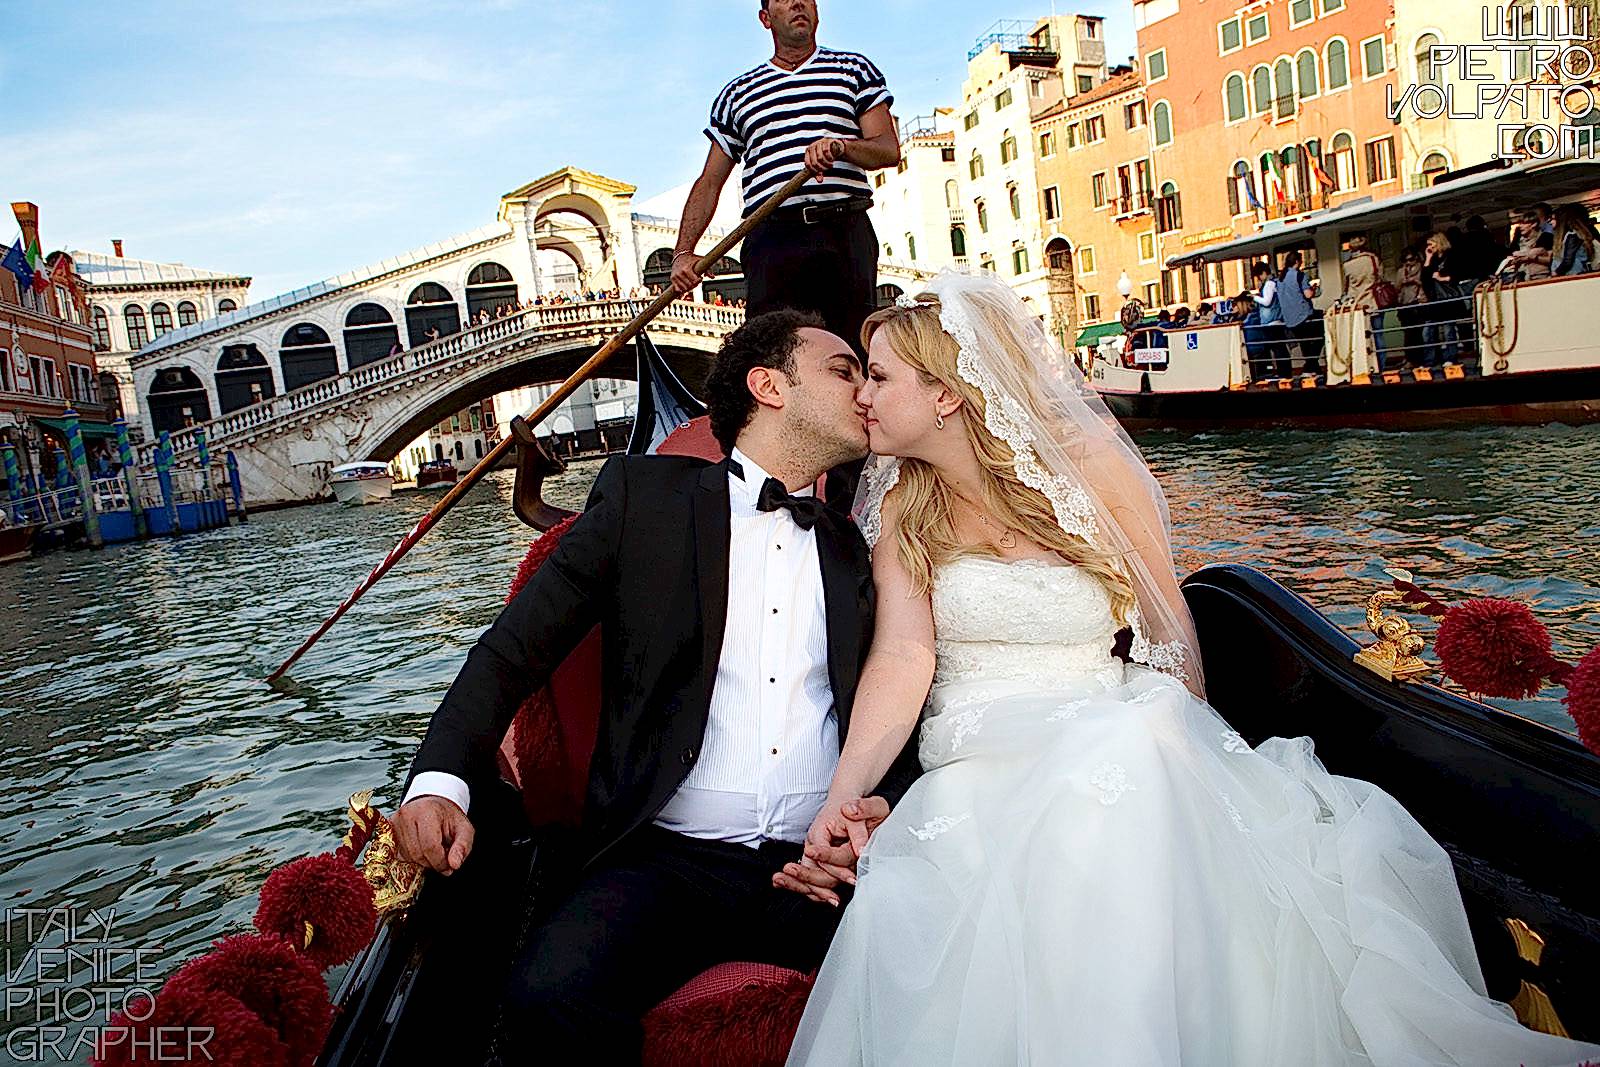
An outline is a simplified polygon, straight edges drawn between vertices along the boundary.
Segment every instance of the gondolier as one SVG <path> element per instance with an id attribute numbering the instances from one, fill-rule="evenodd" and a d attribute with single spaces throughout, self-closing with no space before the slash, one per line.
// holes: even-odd
<path id="1" fill-rule="evenodd" d="M 818 177 L 746 237 L 741 251 L 751 316 L 784 306 L 816 311 L 831 331 L 858 347 L 861 323 L 874 307 L 878 242 L 866 212 L 872 201 L 868 172 L 897 164 L 901 156 L 890 108 L 893 98 L 880 71 L 866 56 L 817 46 L 818 11 L 815 0 L 762 0 L 759 18 L 774 40 L 771 59 L 731 80 L 715 98 L 706 134 L 712 142 L 704 168 L 686 202 L 674 255 L 672 285 L 682 294 L 701 284 L 693 251 L 713 214 L 722 188 L 737 162 L 741 165 L 744 216 L 802 169 Z"/>

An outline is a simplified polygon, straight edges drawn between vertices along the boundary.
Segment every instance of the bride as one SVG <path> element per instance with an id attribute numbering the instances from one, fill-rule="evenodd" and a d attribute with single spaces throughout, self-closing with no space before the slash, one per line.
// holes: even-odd
<path id="1" fill-rule="evenodd" d="M 869 377 L 862 393 L 874 453 L 858 512 L 874 554 L 879 622 L 840 765 L 811 841 L 840 840 L 851 825 L 840 810 L 880 778 L 920 717 L 919 756 L 927 772 L 874 832 L 859 862 L 857 886 L 799 1026 L 790 1064 L 1111 1064 L 1122 1065 L 1565 1064 L 1600 1055 L 1598 1048 L 1526 1030 L 1486 992 L 1448 856 L 1392 797 L 1368 783 L 1328 774 L 1305 739 L 1272 739 L 1253 750 L 1205 701 L 1193 627 L 1173 573 L 1165 498 L 1129 438 L 1002 282 L 945 273 L 921 296 L 868 319 Z M 1131 664 L 1112 655 L 1115 634 L 1132 629 Z"/>

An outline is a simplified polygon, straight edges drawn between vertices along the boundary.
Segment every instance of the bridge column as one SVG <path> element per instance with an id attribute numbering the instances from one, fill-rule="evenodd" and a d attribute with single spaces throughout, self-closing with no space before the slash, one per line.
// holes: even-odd
<path id="1" fill-rule="evenodd" d="M 536 298 L 542 295 L 539 273 L 538 251 L 536 225 L 539 204 L 531 199 L 524 203 L 524 216 L 523 221 L 532 273 L 534 294 Z"/>

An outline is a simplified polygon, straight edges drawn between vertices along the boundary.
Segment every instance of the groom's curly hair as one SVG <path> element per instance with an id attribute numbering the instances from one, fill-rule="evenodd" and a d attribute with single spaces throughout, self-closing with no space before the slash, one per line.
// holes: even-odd
<path id="1" fill-rule="evenodd" d="M 799 331 L 804 328 L 826 328 L 823 319 L 813 312 L 787 309 L 756 314 L 726 337 L 713 363 L 705 383 L 705 395 L 712 431 L 725 453 L 730 455 L 739 434 L 754 415 L 756 402 L 746 383 L 748 372 L 755 367 L 764 367 L 782 372 L 792 383 L 796 378 L 794 353 L 799 343 Z"/>

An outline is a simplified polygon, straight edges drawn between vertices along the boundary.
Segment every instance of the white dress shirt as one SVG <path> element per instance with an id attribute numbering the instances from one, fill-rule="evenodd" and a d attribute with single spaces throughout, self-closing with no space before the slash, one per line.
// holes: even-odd
<path id="1" fill-rule="evenodd" d="M 742 478 L 729 471 L 730 533 L 727 613 L 700 756 L 681 785 L 655 817 L 656 825 L 690 836 L 758 846 L 763 840 L 801 841 L 825 799 L 840 753 L 837 719 L 828 671 L 826 617 L 815 531 L 800 529 L 786 509 L 759 512 L 756 501 L 768 474 L 736 448 L 731 458 L 743 468 Z M 469 792 L 465 781 L 447 772 L 429 771 L 416 775 L 404 801 L 425 795 L 442 796 L 468 811 Z M 793 495 L 812 495 L 808 486 Z"/>

